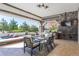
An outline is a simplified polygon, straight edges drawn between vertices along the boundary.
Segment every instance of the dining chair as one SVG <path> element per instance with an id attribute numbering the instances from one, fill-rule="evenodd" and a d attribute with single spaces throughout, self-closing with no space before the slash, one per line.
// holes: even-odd
<path id="1" fill-rule="evenodd" d="M 40 43 L 38 42 L 34 42 L 32 37 L 30 38 L 24 37 L 24 52 L 25 54 L 25 49 L 26 47 L 31 48 L 31 57 L 33 54 L 33 49 L 37 48 L 38 46 L 40 50 L 39 44 L 40 46 Z"/>
<path id="2" fill-rule="evenodd" d="M 57 33 L 55 33 L 55 36 L 53 34 L 52 32 L 51 41 L 51 42 L 55 48 L 55 41 L 54 43 L 55 37 L 57 35 Z"/>
<path id="3" fill-rule="evenodd" d="M 48 40 L 47 39 L 47 43 L 53 50 L 54 46 L 52 44 L 54 43 L 52 38 L 50 36 Z"/>
<path id="4" fill-rule="evenodd" d="M 50 45 L 51 49 L 53 49 L 55 44 L 54 43 L 54 37 L 52 33 L 51 35 L 49 34 L 50 35 L 46 37 L 47 43 L 46 41 L 46 46 L 49 53 L 49 47 Z M 52 46 L 52 44 L 53 44 L 53 45 Z"/>

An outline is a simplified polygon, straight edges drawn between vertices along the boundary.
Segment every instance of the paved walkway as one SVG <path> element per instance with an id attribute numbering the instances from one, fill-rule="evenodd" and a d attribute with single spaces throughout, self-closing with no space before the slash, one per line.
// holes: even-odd
<path id="1" fill-rule="evenodd" d="M 48 55 L 49 56 L 77 56 L 75 55 L 79 56 L 79 46 L 77 42 L 65 40 L 55 40 L 56 46 Z M 28 48 L 26 48 L 26 53 L 24 55 L 23 50 L 23 42 L 15 44 L 14 44 L 0 47 L 0 56 L 30 56 L 30 49 Z M 37 48 L 37 50 L 38 50 L 38 49 Z M 35 49 L 35 51 L 36 51 L 36 50 Z M 36 53 L 36 55 L 37 55 L 37 54 Z"/>
<path id="2" fill-rule="evenodd" d="M 52 56 L 79 56 L 79 44 L 77 42 L 66 40 L 56 40 L 55 42 L 57 45 L 54 50 L 53 50 L 47 55 Z"/>
<path id="3" fill-rule="evenodd" d="M 0 56 L 30 56 L 30 52 L 26 52 L 24 55 L 23 50 L 22 48 L 0 48 Z"/>
<path id="4" fill-rule="evenodd" d="M 23 44 L 24 46 L 23 42 L 17 42 L 19 43 L 12 44 L 1 46 L 0 47 L 1 48 L 23 48 Z"/>

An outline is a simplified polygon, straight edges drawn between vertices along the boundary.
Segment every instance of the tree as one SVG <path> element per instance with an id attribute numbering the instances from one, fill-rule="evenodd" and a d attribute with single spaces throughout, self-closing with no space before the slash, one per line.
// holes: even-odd
<path id="1" fill-rule="evenodd" d="M 0 30 L 2 30 L 2 24 L 0 22 Z"/>
<path id="2" fill-rule="evenodd" d="M 28 26 L 26 22 L 22 22 L 24 23 L 21 25 L 22 30 L 25 31 L 29 31 L 29 24 Z"/>
<path id="3" fill-rule="evenodd" d="M 9 28 L 10 30 L 14 30 L 18 29 L 18 25 L 16 21 L 14 19 L 12 20 L 11 20 L 9 24 Z"/>
<path id="4" fill-rule="evenodd" d="M 37 32 L 38 30 L 38 28 L 36 26 L 32 25 L 30 30 L 33 32 Z"/>
<path id="5" fill-rule="evenodd" d="M 6 20 L 3 19 L 5 18 L 3 18 L 0 23 L 0 28 L 4 33 L 4 31 L 8 31 L 8 24 Z"/>

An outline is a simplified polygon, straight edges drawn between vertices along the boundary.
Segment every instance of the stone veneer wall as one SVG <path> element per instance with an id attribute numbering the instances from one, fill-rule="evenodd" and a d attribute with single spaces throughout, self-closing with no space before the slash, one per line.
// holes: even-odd
<path id="1" fill-rule="evenodd" d="M 77 27 L 76 25 L 77 28 L 74 30 L 78 32 L 78 11 L 70 11 L 72 12 L 67 12 L 59 14 L 46 17 L 45 19 L 47 19 L 47 21 L 52 20 L 50 21 L 54 20 L 58 20 L 57 21 L 59 24 L 63 21 L 67 21 L 71 22 L 71 26 L 74 26 L 74 20 L 76 20 Z M 63 28 L 62 31 L 65 29 L 70 29 L 68 27 L 64 26 L 61 27 Z M 72 33 L 73 31 L 72 29 L 72 31 L 70 30 Z M 61 26 L 61 25 L 60 24 L 60 26 Z M 71 28 L 71 27 L 70 26 L 70 28 Z M 67 31 L 66 30 L 66 32 L 67 32 Z M 77 35 L 77 37 L 78 37 L 78 36 Z M 77 38 L 77 40 L 78 40 L 78 39 Z"/>

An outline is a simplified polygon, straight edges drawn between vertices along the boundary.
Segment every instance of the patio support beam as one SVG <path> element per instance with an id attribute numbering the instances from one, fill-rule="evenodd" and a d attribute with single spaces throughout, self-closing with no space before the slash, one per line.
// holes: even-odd
<path id="1" fill-rule="evenodd" d="M 22 9 L 14 6 L 7 3 L 3 3 L 4 5 L 17 9 L 24 12 L 32 15 L 37 17 L 42 18 L 42 17 L 32 13 Z"/>
<path id="2" fill-rule="evenodd" d="M 41 24 L 39 30 L 40 33 L 44 32 L 44 26 L 43 25 L 44 21 L 41 21 L 40 24 Z"/>
<path id="3" fill-rule="evenodd" d="M 19 16 L 26 18 L 32 19 L 38 21 L 42 22 L 40 21 L 42 20 L 37 19 L 27 16 L 23 15 L 13 12 L 7 10 L 1 9 L 0 10 L 0 11 L 8 13 Z"/>

